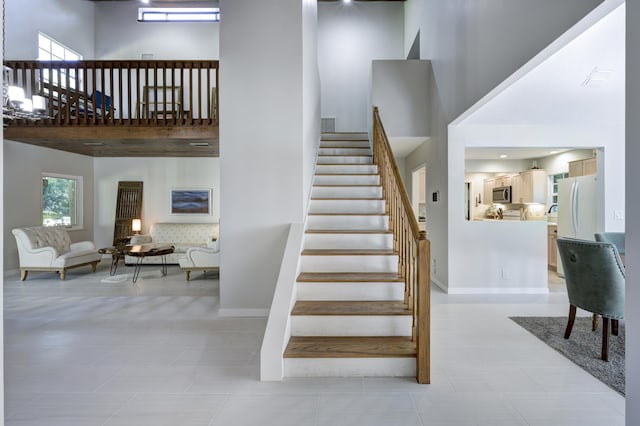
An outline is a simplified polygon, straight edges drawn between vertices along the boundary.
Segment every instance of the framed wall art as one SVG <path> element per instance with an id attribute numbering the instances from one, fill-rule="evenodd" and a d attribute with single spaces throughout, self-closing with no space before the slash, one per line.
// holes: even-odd
<path id="1" fill-rule="evenodd" d="M 212 189 L 170 189 L 170 214 L 175 215 L 210 215 L 212 211 Z"/>

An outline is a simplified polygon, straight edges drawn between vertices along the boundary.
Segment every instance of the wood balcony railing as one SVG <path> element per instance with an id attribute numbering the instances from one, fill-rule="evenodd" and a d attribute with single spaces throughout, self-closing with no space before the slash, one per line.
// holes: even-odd
<path id="1" fill-rule="evenodd" d="M 420 231 L 406 190 L 402 180 L 376 106 L 373 119 L 374 161 L 378 166 L 383 190 L 383 196 L 390 219 L 391 227 L 394 234 L 394 250 L 399 254 L 399 270 L 405 281 L 405 302 L 413 314 L 413 324 L 412 337 L 416 344 L 417 357 L 416 374 L 418 383 L 430 383 L 430 244 L 425 231 Z"/>
<path id="2" fill-rule="evenodd" d="M 34 121 L 15 119 L 9 126 L 75 126 L 148 127 L 213 126 L 218 124 L 218 61 L 204 60 L 165 61 L 149 60 L 89 60 L 85 61 L 5 61 L 5 65 L 13 69 L 12 84 L 23 87 L 26 96 L 39 95 L 46 99 L 46 118 Z"/>

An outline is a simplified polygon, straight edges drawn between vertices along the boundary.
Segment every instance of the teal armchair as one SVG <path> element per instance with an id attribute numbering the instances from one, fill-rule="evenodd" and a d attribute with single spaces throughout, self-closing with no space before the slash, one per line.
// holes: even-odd
<path id="1" fill-rule="evenodd" d="M 601 233 L 595 233 L 594 236 L 596 241 L 601 242 L 609 242 L 614 244 L 620 255 L 625 255 L 625 232 L 603 232 Z"/>
<path id="2" fill-rule="evenodd" d="M 618 321 L 624 318 L 625 292 L 625 270 L 616 246 L 609 242 L 597 242 L 564 238 L 558 238 L 557 243 L 561 262 L 564 268 L 566 285 L 570 304 L 569 316 L 564 338 L 569 339 L 574 324 L 577 307 L 602 316 L 602 344 L 601 359 L 608 362 L 608 346 L 610 321 L 613 334 L 618 335 Z"/>

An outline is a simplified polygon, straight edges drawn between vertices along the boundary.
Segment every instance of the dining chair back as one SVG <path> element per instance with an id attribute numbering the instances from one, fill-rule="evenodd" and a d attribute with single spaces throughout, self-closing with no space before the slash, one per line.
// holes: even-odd
<path id="1" fill-rule="evenodd" d="M 625 292 L 625 270 L 616 246 L 609 242 L 598 242 L 565 238 L 558 238 L 557 243 L 560 257 L 564 270 L 567 289 L 570 306 L 569 318 L 564 338 L 569 339 L 576 314 L 576 307 L 603 316 L 603 334 L 601 359 L 608 361 L 608 344 L 610 319 L 612 322 L 613 334 L 616 335 L 618 330 L 618 321 L 624 318 Z"/>

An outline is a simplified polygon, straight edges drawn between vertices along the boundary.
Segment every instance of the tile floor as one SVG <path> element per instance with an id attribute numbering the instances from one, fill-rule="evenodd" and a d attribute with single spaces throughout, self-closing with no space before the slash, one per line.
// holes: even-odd
<path id="1" fill-rule="evenodd" d="M 178 267 L 170 267 L 168 277 L 158 278 L 152 265 L 144 269 L 135 287 L 130 280 L 108 283 L 108 263 L 103 261 L 95 275 L 83 269 L 72 270 L 63 283 L 52 273 L 32 273 L 24 284 L 15 276 L 4 277 L 5 403 L 6 425 L 88 426 L 103 425 L 327 426 L 356 425 L 557 426 L 624 425 L 624 399 L 508 319 L 512 315 L 566 315 L 567 301 L 561 283 L 555 283 L 549 296 L 449 296 L 434 288 L 432 298 L 432 385 L 417 385 L 412 378 L 352 378 L 294 379 L 278 382 L 259 382 L 259 353 L 265 318 L 219 318 L 217 276 L 196 274 L 187 285 Z M 119 274 L 132 272 L 121 268 Z"/>

